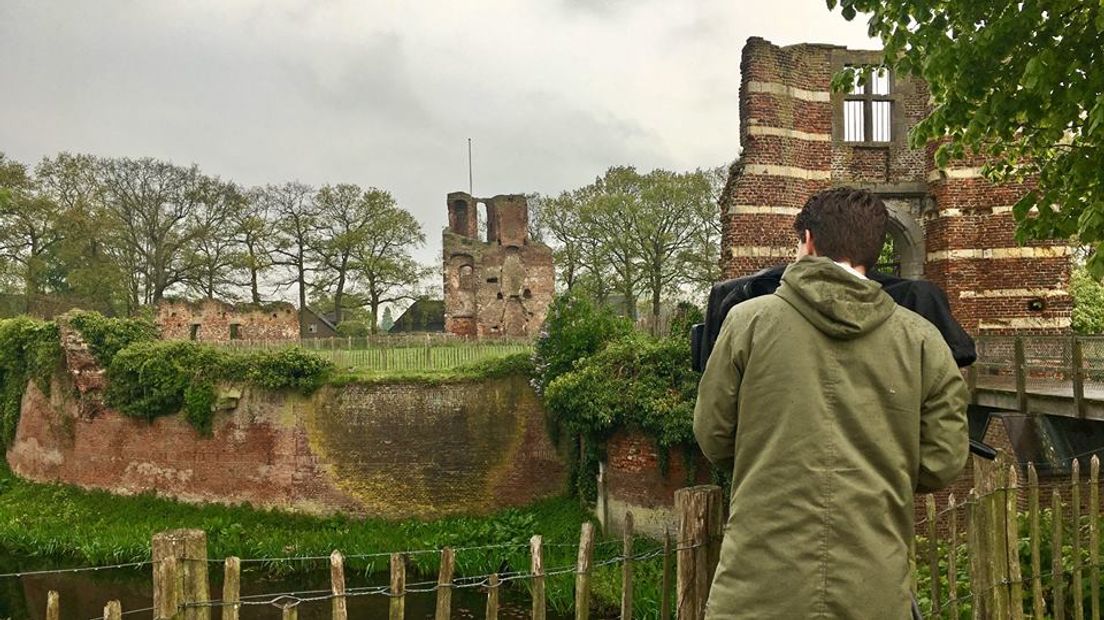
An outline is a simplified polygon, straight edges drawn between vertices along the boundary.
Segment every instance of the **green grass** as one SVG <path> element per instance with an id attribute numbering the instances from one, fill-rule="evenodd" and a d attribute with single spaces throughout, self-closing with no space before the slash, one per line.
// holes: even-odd
<path id="1" fill-rule="evenodd" d="M 147 495 L 123 497 L 100 491 L 85 491 L 71 486 L 30 483 L 15 477 L 0 469 L 0 547 L 19 557 L 53 560 L 66 564 L 101 565 L 149 560 L 150 538 L 157 532 L 179 528 L 198 528 L 208 532 L 208 557 L 277 558 L 328 555 L 335 548 L 350 556 L 409 550 L 490 545 L 510 545 L 503 548 L 458 551 L 456 560 L 457 576 L 529 569 L 528 541 L 533 534 L 542 534 L 546 543 L 545 566 L 547 571 L 574 566 L 581 524 L 592 517 L 573 498 L 550 499 L 525 508 L 503 510 L 485 518 L 457 517 L 428 522 L 411 520 L 399 522 L 341 517 L 319 518 L 277 511 L 256 510 L 246 506 L 192 505 Z M 636 564 L 635 599 L 640 618 L 656 617 L 661 567 L 659 558 Z M 603 607 L 616 607 L 620 597 L 620 564 L 614 564 L 593 570 L 594 602 Z M 574 576 L 569 574 L 547 578 L 549 606 L 561 610 L 571 608 Z M 280 574 L 310 571 L 328 571 L 328 560 L 272 560 L 263 564 L 268 572 Z M 387 557 L 348 558 L 348 570 L 369 573 L 387 571 Z M 436 574 L 438 557 L 435 553 L 410 555 L 413 571 L 426 575 Z M 620 540 L 599 541 L 593 558 L 596 564 L 618 556 Z M 636 553 L 656 548 L 655 542 L 639 539 Z"/>
<path id="2" fill-rule="evenodd" d="M 516 352 L 505 355 L 500 355 L 484 358 L 477 361 L 452 367 L 432 370 L 413 370 L 409 369 L 387 370 L 348 371 L 337 374 L 328 382 L 332 385 L 365 384 L 399 382 L 413 382 L 433 384 L 496 378 L 514 375 L 531 376 L 533 371 L 530 352 Z"/>

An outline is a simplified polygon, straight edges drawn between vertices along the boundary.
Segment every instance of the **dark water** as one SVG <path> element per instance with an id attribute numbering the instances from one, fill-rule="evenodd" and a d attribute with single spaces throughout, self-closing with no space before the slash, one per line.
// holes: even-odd
<path id="1" fill-rule="evenodd" d="M 88 620 L 102 616 L 104 604 L 111 600 L 120 600 L 124 612 L 148 608 L 152 606 L 152 581 L 151 566 L 135 569 L 116 569 L 92 572 L 0 577 L 0 620 L 44 620 L 48 592 L 53 589 L 59 593 L 62 620 Z M 247 567 L 242 571 L 241 592 L 244 601 L 249 595 L 288 592 L 329 591 L 328 569 L 317 574 L 273 577 Z M 454 591 L 452 604 L 454 618 L 483 618 L 485 614 L 486 592 L 473 588 Z M 351 619 L 387 618 L 390 598 L 380 595 L 347 598 L 347 608 Z M 504 588 L 500 594 L 500 619 L 529 618 L 531 605 L 525 588 Z M 435 594 L 409 594 L 406 598 L 406 618 L 417 620 L 434 617 Z M 20 560 L 0 550 L 0 574 L 63 567 L 56 562 L 48 563 Z M 332 601 L 327 601 L 300 604 L 298 612 L 300 620 L 330 620 Z M 271 605 L 241 607 L 241 620 L 279 619 L 281 610 Z M 384 585 L 380 575 L 369 577 L 349 573 L 346 578 L 348 588 Z M 219 567 L 213 566 L 210 575 L 212 598 L 219 598 L 222 586 Z M 408 584 L 434 580 L 408 574 Z M 566 620 L 569 616 L 555 614 L 549 610 L 549 620 Z M 151 618 L 150 612 L 123 616 L 127 618 Z M 220 614 L 216 611 L 211 617 L 216 620 Z"/>

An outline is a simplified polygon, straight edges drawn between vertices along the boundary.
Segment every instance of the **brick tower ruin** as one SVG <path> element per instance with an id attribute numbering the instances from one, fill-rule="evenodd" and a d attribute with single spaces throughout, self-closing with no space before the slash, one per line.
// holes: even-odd
<path id="1" fill-rule="evenodd" d="M 499 195 L 492 198 L 475 198 L 464 192 L 448 193 L 449 226 L 443 234 L 445 330 L 456 335 L 526 337 L 535 336 L 543 323 L 554 292 L 554 274 L 551 248 L 530 239 L 528 229 L 528 205 L 524 195 Z M 478 209 L 481 205 L 486 211 L 486 240 L 479 239 Z"/>
<path id="2" fill-rule="evenodd" d="M 883 54 L 879 51 L 856 51 L 837 46 L 808 44 L 780 47 L 754 36 L 745 45 L 741 62 L 740 117 L 741 158 L 732 168 L 723 199 L 723 267 L 726 278 L 742 275 L 793 259 L 797 240 L 792 228 L 793 218 L 813 192 L 836 185 L 862 186 L 882 196 L 890 212 L 890 229 L 898 254 L 900 276 L 932 280 L 947 292 L 955 316 L 971 334 L 1069 331 L 1072 301 L 1068 293 L 1071 248 L 1059 241 L 1016 245 L 1011 207 L 1029 188 L 1029 183 L 993 185 L 981 176 L 982 160 L 957 161 L 945 170 L 934 165 L 934 147 L 909 149 L 907 131 L 928 113 L 928 85 L 914 78 L 899 78 L 886 72 L 847 93 L 831 92 L 831 77 L 846 66 L 878 66 Z"/>

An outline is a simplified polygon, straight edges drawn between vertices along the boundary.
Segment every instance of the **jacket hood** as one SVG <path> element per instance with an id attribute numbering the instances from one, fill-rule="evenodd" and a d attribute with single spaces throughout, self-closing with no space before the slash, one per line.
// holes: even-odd
<path id="1" fill-rule="evenodd" d="M 775 294 L 783 298 L 816 328 L 830 337 L 840 339 L 852 339 L 870 332 L 886 321 L 896 309 L 896 305 L 877 282 L 858 278 L 826 257 L 805 257 L 787 267 L 782 277 L 782 284 Z"/>

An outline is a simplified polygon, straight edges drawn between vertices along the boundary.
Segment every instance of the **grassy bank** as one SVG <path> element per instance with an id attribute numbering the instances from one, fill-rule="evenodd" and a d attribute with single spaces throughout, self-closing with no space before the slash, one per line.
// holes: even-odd
<path id="1" fill-rule="evenodd" d="M 529 568 L 528 541 L 535 532 L 543 535 L 546 542 L 545 567 L 548 572 L 574 565 L 580 525 L 591 517 L 572 499 L 551 499 L 523 509 L 507 509 L 485 518 L 449 518 L 431 522 L 359 520 L 342 517 L 319 518 L 274 511 L 255 510 L 245 506 L 191 505 L 146 495 L 123 497 L 61 485 L 33 484 L 0 470 L 0 546 L 17 556 L 98 565 L 148 560 L 150 539 L 155 532 L 179 528 L 200 528 L 208 533 L 208 557 L 277 558 L 326 556 L 335 548 L 349 556 L 408 550 L 504 545 L 496 548 L 462 550 L 457 553 L 457 576 L 524 570 Z M 635 588 L 639 617 L 654 617 L 658 607 L 659 559 L 637 563 Z M 620 565 L 613 563 L 594 570 L 594 597 L 599 605 L 614 607 L 620 596 Z M 573 576 L 566 574 L 548 579 L 549 604 L 560 609 L 571 608 Z M 329 570 L 326 560 L 272 560 L 262 564 L 267 572 L 282 573 Z M 349 570 L 369 573 L 387 571 L 387 557 L 349 558 Z M 427 576 L 437 571 L 437 554 L 411 554 L 412 570 Z M 621 542 L 607 539 L 595 547 L 596 564 L 618 557 Z M 637 545 L 637 554 L 655 548 L 655 543 L 641 539 Z"/>

